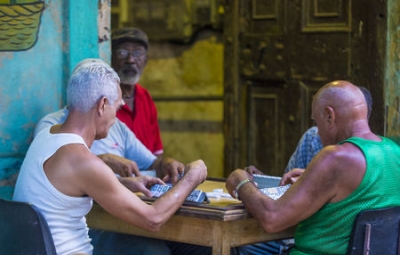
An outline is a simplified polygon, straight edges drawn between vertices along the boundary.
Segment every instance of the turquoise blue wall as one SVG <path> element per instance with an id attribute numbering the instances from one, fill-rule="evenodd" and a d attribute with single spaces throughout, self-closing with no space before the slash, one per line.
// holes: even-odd
<path id="1" fill-rule="evenodd" d="M 77 62 L 88 57 L 96 58 L 102 56 L 105 61 L 109 62 L 109 41 L 103 39 L 100 44 L 98 37 L 99 10 L 99 3 L 103 2 L 109 6 L 111 1 L 87 0 L 53 1 L 47 0 L 41 16 L 36 43 L 30 49 L 15 51 L 0 51 L 0 93 L 1 97 L 0 104 L 0 197 L 10 198 L 11 197 L 16 176 L 31 141 L 34 128 L 37 122 L 45 115 L 61 108 L 65 103 L 65 86 L 70 72 Z M 0 25 L 0 35 L 4 28 Z M 0 10 L 4 5 L 0 5 Z"/>

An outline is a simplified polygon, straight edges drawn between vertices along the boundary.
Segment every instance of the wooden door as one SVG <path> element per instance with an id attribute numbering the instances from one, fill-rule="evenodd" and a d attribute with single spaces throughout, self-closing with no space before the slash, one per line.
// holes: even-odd
<path id="1" fill-rule="evenodd" d="M 356 84 L 367 87 L 373 95 L 374 107 L 370 122 L 374 132 L 383 134 L 384 127 L 383 86 L 384 70 L 386 14 L 386 1 L 340 0 L 226 0 L 225 5 L 225 120 L 225 171 L 226 175 L 237 167 L 241 168 L 248 165 L 254 165 L 267 174 L 281 176 L 283 171 L 301 136 L 312 124 L 311 117 L 311 103 L 313 94 L 327 82 L 338 79 L 349 80 Z"/>

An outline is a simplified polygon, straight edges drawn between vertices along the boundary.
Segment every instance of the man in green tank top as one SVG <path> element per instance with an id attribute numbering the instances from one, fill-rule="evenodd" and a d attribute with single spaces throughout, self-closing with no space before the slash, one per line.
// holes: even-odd
<path id="1" fill-rule="evenodd" d="M 260 223 L 267 232 L 279 232 L 291 226 L 297 225 L 295 236 L 296 247 L 289 254 L 345 254 L 355 216 L 363 210 L 400 205 L 400 200 L 398 196 L 400 189 L 400 147 L 390 140 L 373 134 L 369 128 L 367 114 L 367 106 L 362 92 L 358 87 L 346 81 L 334 81 L 325 85 L 316 93 L 312 105 L 312 118 L 316 123 L 322 143 L 325 147 L 317 154 L 307 167 L 307 171 L 293 171 L 286 174 L 282 179 L 281 184 L 292 184 L 291 188 L 278 200 L 274 200 L 262 194 L 252 182 L 252 176 L 245 171 L 240 169 L 235 170 L 227 179 L 226 186 L 231 195 L 238 195 L 246 208 Z"/>

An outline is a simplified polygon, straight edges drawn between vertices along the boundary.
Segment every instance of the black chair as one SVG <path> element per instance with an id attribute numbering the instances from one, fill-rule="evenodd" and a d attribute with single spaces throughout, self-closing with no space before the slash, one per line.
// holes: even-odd
<path id="1" fill-rule="evenodd" d="M 400 215 L 400 206 L 398 207 L 394 207 L 372 210 L 367 210 L 360 213 L 355 220 L 350 238 L 347 255 L 400 255 L 399 245 Z"/>
<path id="2" fill-rule="evenodd" d="M 2 199 L 0 197 L 0 254 L 21 255 L 55 255 L 56 252 L 52 236 L 49 228 L 45 219 L 41 213 L 36 207 L 29 203 L 19 202 Z"/>

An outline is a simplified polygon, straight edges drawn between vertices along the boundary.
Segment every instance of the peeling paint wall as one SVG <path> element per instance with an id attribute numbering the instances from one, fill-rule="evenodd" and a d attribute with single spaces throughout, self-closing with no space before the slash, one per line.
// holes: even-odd
<path id="1" fill-rule="evenodd" d="M 223 159 L 224 155 L 223 118 L 223 44 L 221 40 L 222 34 L 213 30 L 200 33 L 192 44 L 174 45 L 166 42 L 164 43 L 150 42 L 149 55 L 149 60 L 141 78 L 140 83 L 149 90 L 156 104 L 164 148 L 164 155 L 175 158 L 185 163 L 198 159 L 203 159 L 208 168 L 208 177 L 224 177 Z"/>
<path id="2" fill-rule="evenodd" d="M 224 53 L 222 24 L 224 9 L 221 1 L 215 0 L 206 1 L 188 0 L 176 0 L 172 1 L 156 0 L 121 0 L 112 2 L 112 19 L 113 29 L 125 26 L 135 26 L 147 33 L 150 41 L 147 64 L 139 83 L 148 89 L 154 100 L 158 111 L 158 117 L 164 149 L 164 155 L 175 158 L 185 163 L 201 158 L 207 164 L 209 177 L 224 177 L 224 134 L 223 130 L 224 106 Z"/>
<path id="3" fill-rule="evenodd" d="M 46 0 L 44 9 L 41 15 L 36 42 L 31 48 L 24 50 L 0 50 L 0 93 L 2 100 L 0 100 L 0 197 L 11 198 L 17 173 L 32 139 L 33 131 L 36 124 L 44 115 L 57 110 L 65 105 L 65 85 L 71 70 L 75 64 L 84 58 L 101 56 L 105 61 L 109 62 L 110 50 L 109 40 L 99 40 L 99 34 L 98 23 L 104 24 L 109 18 L 110 0 L 84 0 L 56 1 Z M 99 7 L 102 7 L 103 15 L 99 15 Z"/>
<path id="4" fill-rule="evenodd" d="M 400 2 L 397 0 L 390 0 L 388 6 L 388 27 L 387 36 L 388 40 L 387 47 L 387 66 L 386 70 L 387 84 L 385 93 L 386 113 L 386 127 L 385 134 L 388 136 L 393 138 L 400 143 Z"/>

